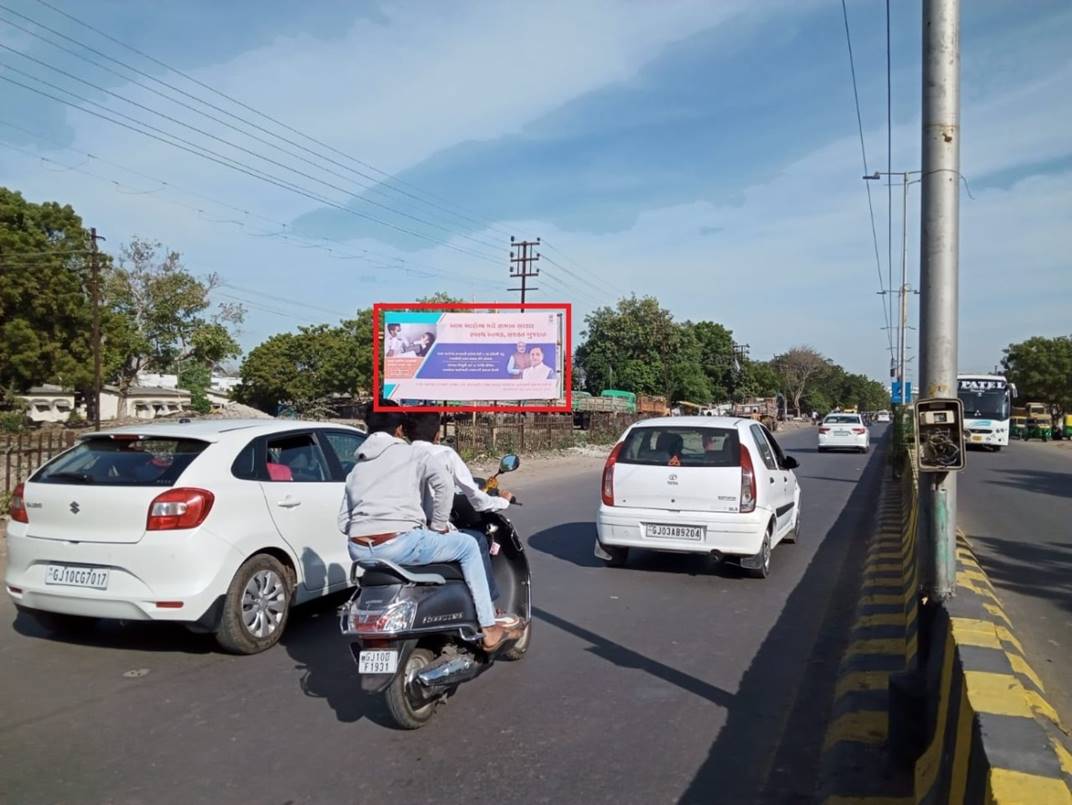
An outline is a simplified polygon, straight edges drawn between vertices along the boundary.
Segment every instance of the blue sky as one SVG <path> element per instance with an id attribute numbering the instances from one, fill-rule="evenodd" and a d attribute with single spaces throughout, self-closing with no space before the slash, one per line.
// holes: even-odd
<path id="1" fill-rule="evenodd" d="M 248 348 L 274 332 L 342 315 L 377 301 L 399 301 L 439 290 L 482 301 L 507 298 L 507 236 L 543 237 L 547 245 L 537 298 L 574 303 L 579 316 L 626 293 L 654 294 L 680 318 L 721 320 L 760 359 L 798 343 L 811 344 L 847 367 L 884 380 L 889 364 L 839 0 L 678 0 L 656 3 L 616 0 L 527 4 L 394 2 L 230 3 L 48 2 L 248 106 L 243 107 L 83 27 L 36 0 L 0 0 L 0 74 L 107 114 L 122 113 L 304 190 L 298 193 L 249 177 L 0 80 L 0 181 L 36 200 L 65 200 L 116 244 L 138 233 L 179 249 L 194 272 L 217 271 L 226 282 L 219 301 L 246 300 L 250 312 L 242 339 Z M 975 198 L 961 195 L 961 367 L 992 368 L 1008 342 L 1070 330 L 1072 227 L 1072 10 L 1066 2 L 975 0 L 963 3 L 962 168 Z M 893 170 L 919 167 L 920 5 L 917 0 L 893 2 Z M 870 169 L 886 169 L 884 3 L 860 0 L 849 5 Z M 910 193 L 909 274 L 918 274 L 918 186 Z M 887 192 L 872 186 L 885 277 Z M 894 190 L 894 266 L 899 266 L 900 188 Z M 116 71 L 102 70 L 27 33 L 50 39 Z M 254 109 L 317 139 L 320 145 L 265 119 Z M 169 87 L 132 73 L 107 57 L 142 70 Z M 34 77 L 79 94 L 83 101 L 35 82 Z M 202 115 L 150 91 L 177 96 Z M 91 88 L 49 66 L 93 82 Z"/>

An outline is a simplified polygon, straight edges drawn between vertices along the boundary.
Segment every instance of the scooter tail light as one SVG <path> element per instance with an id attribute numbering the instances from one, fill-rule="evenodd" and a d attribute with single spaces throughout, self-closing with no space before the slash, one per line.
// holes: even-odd
<path id="1" fill-rule="evenodd" d="M 11 495 L 9 507 L 9 515 L 12 521 L 25 524 L 29 524 L 28 512 L 25 504 L 24 493 L 24 483 L 19 483 L 15 488 Z"/>
<path id="2" fill-rule="evenodd" d="M 608 458 L 605 464 L 602 477 L 601 492 L 602 501 L 604 505 L 611 506 L 615 506 L 613 478 L 615 466 L 624 442 L 620 442 L 615 445 Z"/>
<path id="3" fill-rule="evenodd" d="M 385 608 L 365 609 L 355 606 L 350 611 L 350 631 L 359 635 L 386 635 L 409 631 L 413 627 L 418 607 L 417 602 L 412 600 L 394 601 Z"/>
<path id="4" fill-rule="evenodd" d="M 748 513 L 755 511 L 757 493 L 754 466 L 750 453 L 745 445 L 741 445 L 740 452 L 741 481 L 740 504 L 739 512 Z"/>

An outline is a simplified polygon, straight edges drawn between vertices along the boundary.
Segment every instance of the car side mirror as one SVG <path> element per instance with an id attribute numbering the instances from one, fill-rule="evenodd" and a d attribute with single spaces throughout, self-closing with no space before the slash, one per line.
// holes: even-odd
<path id="1" fill-rule="evenodd" d="M 520 467 L 520 458 L 515 454 L 508 454 L 503 456 L 500 462 L 499 469 L 499 473 L 506 473 L 514 471 Z"/>
<path id="2" fill-rule="evenodd" d="M 786 456 L 784 460 L 784 468 L 790 470 L 795 469 L 799 467 L 799 463 L 794 457 L 790 456 Z"/>

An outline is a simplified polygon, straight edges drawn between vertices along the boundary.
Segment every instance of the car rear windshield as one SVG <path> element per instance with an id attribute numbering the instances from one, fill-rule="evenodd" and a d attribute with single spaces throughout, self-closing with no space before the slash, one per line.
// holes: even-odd
<path id="1" fill-rule="evenodd" d="M 105 486 L 172 486 L 182 473 L 199 454 L 208 446 L 207 442 L 184 438 L 143 437 L 133 435 L 129 436 L 98 436 L 87 438 L 67 452 L 45 465 L 30 480 L 35 483 L 100 485 Z"/>
<path id="2" fill-rule="evenodd" d="M 824 420 L 824 424 L 862 424 L 861 418 L 857 415 L 830 415 Z"/>
<path id="3" fill-rule="evenodd" d="M 736 429 L 670 426 L 634 428 L 626 438 L 618 458 L 618 463 L 661 466 L 734 467 L 740 464 L 738 435 Z"/>

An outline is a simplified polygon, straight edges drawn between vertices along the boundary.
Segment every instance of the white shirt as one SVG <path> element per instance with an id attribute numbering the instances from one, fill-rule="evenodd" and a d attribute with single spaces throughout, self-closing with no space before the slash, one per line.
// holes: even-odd
<path id="1" fill-rule="evenodd" d="M 413 449 L 441 458 L 454 480 L 456 491 L 464 495 L 476 511 L 499 511 L 509 507 L 510 502 L 504 498 L 490 495 L 480 489 L 467 465 L 457 452 L 449 446 L 419 440 L 411 442 Z M 434 494 L 428 486 L 422 489 L 422 504 L 429 517 L 434 507 Z M 449 528 L 456 530 L 452 523 Z"/>
<path id="2" fill-rule="evenodd" d="M 522 374 L 523 380 L 547 380 L 552 372 L 552 368 L 542 363 L 525 369 Z"/>
<path id="3" fill-rule="evenodd" d="M 392 336 L 387 339 L 387 353 L 398 357 L 405 352 L 407 348 L 406 342 L 399 336 Z"/>

